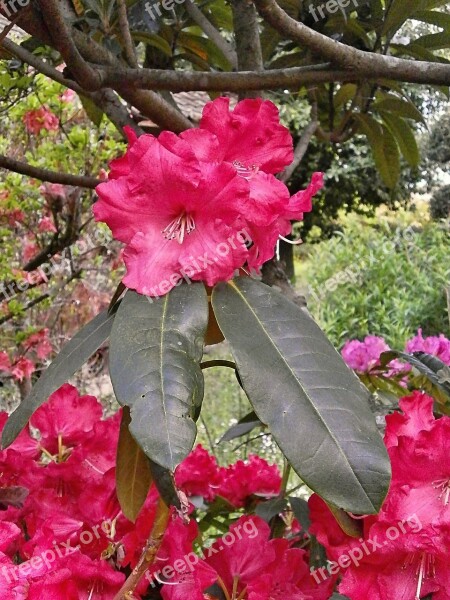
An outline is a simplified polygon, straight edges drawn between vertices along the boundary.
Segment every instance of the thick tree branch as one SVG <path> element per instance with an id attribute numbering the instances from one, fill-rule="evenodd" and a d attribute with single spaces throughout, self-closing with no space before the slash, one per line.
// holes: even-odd
<path id="1" fill-rule="evenodd" d="M 135 90 L 132 84 L 127 84 L 120 94 L 125 100 L 158 125 L 163 128 L 178 132 L 192 127 L 192 123 L 158 94 L 152 91 Z M 118 69 L 122 68 L 122 63 L 103 46 L 94 41 L 91 37 L 78 30 L 72 29 L 73 39 L 83 58 L 93 63 L 99 63 L 103 65 L 111 65 Z M 34 9 L 21 20 L 21 27 L 30 34 L 49 45 L 53 44 L 47 27 L 40 11 Z M 67 82 L 63 84 L 74 89 L 75 82 Z M 0 14 L 8 18 L 5 12 L 0 3 Z M 88 91 L 84 90 L 83 94 L 88 95 Z"/>
<path id="2" fill-rule="evenodd" d="M 233 16 L 233 23 L 239 71 L 253 71 L 260 72 L 264 70 L 261 44 L 259 30 L 258 16 L 254 6 L 247 0 L 232 0 L 231 4 Z M 244 91 L 240 92 L 240 99 L 247 97 L 254 97 L 260 95 L 259 89 L 257 89 L 252 92 Z"/>
<path id="3" fill-rule="evenodd" d="M 343 44 L 317 32 L 290 17 L 274 0 L 253 0 L 262 18 L 283 36 L 288 38 L 307 48 L 318 56 L 331 61 L 340 68 L 370 79 L 387 78 L 404 82 L 443 85 L 450 85 L 450 65 L 446 64 L 403 59 L 364 51 Z"/>
<path id="4" fill-rule="evenodd" d="M 231 65 L 232 69 L 236 70 L 238 67 L 238 62 L 237 55 L 233 48 L 209 20 L 192 0 L 186 0 L 185 5 L 186 11 L 191 18 L 203 31 L 222 53 Z"/>
<path id="5" fill-rule="evenodd" d="M 119 90 L 124 89 L 131 84 L 144 89 L 169 90 L 173 92 L 202 90 L 207 91 L 235 91 L 256 90 L 282 88 L 297 88 L 302 85 L 311 85 L 336 81 L 342 81 L 353 82 L 361 79 L 368 80 L 367 72 L 361 75 L 350 72 L 324 70 L 329 67 L 329 63 L 308 66 L 258 72 L 253 71 L 225 72 L 208 72 L 174 71 L 155 69 L 118 69 L 104 66 L 105 76 L 105 84 Z"/>
<path id="6" fill-rule="evenodd" d="M 71 72 L 79 83 L 83 85 L 84 89 L 91 91 L 96 91 L 102 87 L 102 76 L 101 71 L 91 67 L 82 57 L 72 37 L 71 27 L 67 24 L 60 7 L 60 0 L 39 0 L 39 4 L 46 24 L 51 36 L 54 46 L 61 54 Z"/>
<path id="7" fill-rule="evenodd" d="M 37 167 L 31 165 L 0 154 L 0 168 L 6 169 L 27 176 L 43 181 L 86 188 L 93 189 L 102 181 L 94 177 L 55 172 Z"/>

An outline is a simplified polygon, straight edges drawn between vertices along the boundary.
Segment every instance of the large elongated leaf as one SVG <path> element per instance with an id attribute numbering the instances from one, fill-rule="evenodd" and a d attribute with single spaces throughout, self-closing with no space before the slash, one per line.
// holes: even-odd
<path id="1" fill-rule="evenodd" d="M 131 407 L 131 420 L 130 431 L 147 456 L 162 467 L 173 471 L 192 449 L 196 435 L 194 416 L 203 397 L 203 375 L 199 364 L 202 356 L 204 336 L 208 319 L 207 295 L 203 283 L 176 287 L 164 297 L 152 299 L 132 291 L 127 292 L 118 311 L 111 337 L 110 360 L 110 373 L 115 393 L 120 404 Z"/>
<path id="2" fill-rule="evenodd" d="M 153 480 L 149 460 L 132 436 L 129 430 L 131 419 L 129 408 L 125 406 L 122 418 L 117 452 L 116 471 L 116 486 L 118 499 L 124 515 L 134 523 L 141 509 L 145 502 Z"/>
<path id="3" fill-rule="evenodd" d="M 246 392 L 260 420 L 267 424 L 279 446 L 298 474 L 317 493 L 336 506 L 355 513 L 368 514 L 379 510 L 388 488 L 390 476 L 389 460 L 368 405 L 369 393 L 346 365 L 315 322 L 307 314 L 274 290 L 250 278 L 238 278 L 232 282 L 216 286 L 212 297 L 214 309 L 220 326 L 230 344 Z"/>
<path id="4" fill-rule="evenodd" d="M 115 316 L 115 314 L 109 314 L 106 309 L 96 317 L 82 329 L 67 343 L 59 354 L 35 384 L 29 395 L 10 416 L 3 431 L 2 442 L 3 447 L 9 446 L 16 438 L 25 426 L 32 415 L 47 399 L 54 392 L 72 376 L 109 337 Z"/>

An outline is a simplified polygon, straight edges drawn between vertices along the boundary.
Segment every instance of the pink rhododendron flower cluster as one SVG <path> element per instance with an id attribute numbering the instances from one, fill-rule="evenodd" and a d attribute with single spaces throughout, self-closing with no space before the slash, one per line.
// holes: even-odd
<path id="1" fill-rule="evenodd" d="M 42 106 L 41 108 L 26 112 L 23 118 L 27 131 L 34 135 L 38 135 L 42 130 L 55 131 L 59 129 L 59 120 L 57 116 L 46 107 Z"/>
<path id="2" fill-rule="evenodd" d="M 235 507 L 242 507 L 248 499 L 254 496 L 259 496 L 268 498 L 276 496 L 280 493 L 281 483 L 281 476 L 277 465 L 270 465 L 260 457 L 251 454 L 246 462 L 241 460 L 226 468 L 218 466 L 216 459 L 207 452 L 200 444 L 178 468 L 175 474 L 176 483 L 189 497 L 196 496 L 202 497 L 208 502 L 213 502 L 218 495 L 224 498 Z"/>
<path id="3" fill-rule="evenodd" d="M 251 99 L 242 101 L 230 112 L 228 98 L 218 98 L 205 106 L 199 128 L 188 130 L 179 135 L 163 131 L 158 138 L 146 134 L 139 138 L 128 128 L 129 148 L 124 156 L 112 162 L 108 181 L 96 187 L 99 198 L 94 207 L 95 219 L 107 223 L 116 239 L 126 244 L 124 255 L 127 271 L 124 281 L 126 286 L 149 296 L 163 295 L 185 278 L 204 281 L 210 286 L 233 277 L 236 270 L 245 265 L 250 269 L 256 269 L 273 256 L 277 240 L 291 232 L 291 220 L 302 220 L 303 213 L 312 210 L 311 198 L 323 185 L 322 173 L 315 173 L 309 187 L 291 197 L 287 187 L 274 176 L 293 161 L 293 143 L 289 131 L 280 124 L 278 110 L 270 101 Z"/>
<path id="4" fill-rule="evenodd" d="M 366 336 L 363 341 L 355 340 L 350 340 L 345 343 L 341 352 L 342 356 L 349 367 L 360 373 L 366 373 L 375 372 L 380 366 L 380 357 L 382 353 L 391 350 L 389 346 L 382 337 L 374 336 Z M 414 338 L 406 342 L 405 350 L 407 353 L 422 352 L 435 356 L 448 365 L 450 365 L 450 340 L 443 335 L 437 336 L 423 337 L 421 328 L 418 333 Z M 389 363 L 389 369 L 388 376 L 400 374 L 409 370 L 409 366 L 397 360 L 394 360 Z"/>
<path id="5" fill-rule="evenodd" d="M 0 600 L 112 600 L 121 587 L 129 570 L 137 565 L 154 523 L 158 494 L 153 486 L 135 524 L 128 521 L 121 512 L 115 489 L 115 464 L 121 412 L 104 420 L 102 405 L 93 396 L 81 396 L 73 386 L 65 384 L 33 415 L 29 427 L 21 433 L 12 446 L 0 453 Z M 334 580 L 319 586 L 309 573 L 307 552 L 292 545 L 288 539 L 270 539 L 270 526 L 256 515 L 246 515 L 234 521 L 229 530 L 209 548 L 194 552 L 194 544 L 199 538 L 199 528 L 193 514 L 188 524 L 174 510 L 155 562 L 135 593 L 135 598 L 148 598 L 147 588 L 166 600 L 210 600 L 215 597 L 214 586 L 218 585 L 231 596 L 247 600 L 282 600 L 289 597 L 294 600 L 326 600 L 331 594 Z M 211 456 L 200 446 L 178 468 L 177 482 L 188 494 L 203 496 L 211 502 L 220 492 L 237 506 L 245 504 L 249 496 L 266 494 L 270 497 L 280 489 L 279 471 L 256 456 L 227 468 L 220 468 Z M 0 413 L 0 433 L 7 419 L 6 413 Z"/>
<path id="6" fill-rule="evenodd" d="M 350 537 L 343 532 L 322 500 L 316 495 L 310 499 L 312 525 L 310 530 L 326 548 L 328 556 L 333 562 L 331 573 L 340 572 L 341 582 L 338 590 L 352 600 L 367 598 L 371 600 L 419 600 L 432 594 L 433 600 L 447 600 L 450 596 L 450 465 L 447 454 L 450 437 L 450 418 L 446 416 L 436 419 L 433 414 L 433 399 L 422 393 L 416 392 L 399 400 L 402 412 L 388 416 L 385 442 L 392 462 L 393 478 L 386 500 L 379 515 L 367 517 L 361 521 L 363 529 L 361 538 Z M 327 579 L 327 573 L 323 571 L 315 574 L 316 581 Z"/>

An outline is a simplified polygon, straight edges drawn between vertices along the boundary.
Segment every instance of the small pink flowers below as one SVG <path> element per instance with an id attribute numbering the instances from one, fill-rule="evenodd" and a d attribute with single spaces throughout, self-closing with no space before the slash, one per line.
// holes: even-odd
<path id="1" fill-rule="evenodd" d="M 277 108 L 270 102 L 261 100 L 243 100 L 230 112 L 228 98 L 219 98 L 205 106 L 200 128 L 183 132 L 180 137 L 165 131 L 157 138 L 147 134 L 137 138 L 133 131 L 127 130 L 129 148 L 124 156 L 112 162 L 109 180 L 97 187 L 99 198 L 94 207 L 95 218 L 109 226 L 115 238 L 126 244 L 124 258 L 127 271 L 124 281 L 126 286 L 148 296 L 162 296 L 183 280 L 201 280 L 211 286 L 232 278 L 237 270 L 245 265 L 255 270 L 273 256 L 278 237 L 291 233 L 291 220 L 302 220 L 304 212 L 312 210 L 311 198 L 323 185 L 322 174 L 316 173 L 309 188 L 291 197 L 286 186 L 274 177 L 293 161 L 292 139 L 287 129 L 280 124 Z"/>
<path id="2" fill-rule="evenodd" d="M 46 107 L 42 106 L 41 108 L 29 111 L 24 115 L 23 120 L 28 132 L 34 135 L 38 135 L 42 130 L 53 131 L 57 131 L 59 127 L 59 118 Z"/>
<path id="3" fill-rule="evenodd" d="M 417 335 L 408 342 L 406 346 L 406 350 L 411 353 L 416 352 L 422 352 L 433 355 L 440 359 L 441 361 L 450 366 L 450 340 L 446 338 L 442 333 L 440 336 L 431 336 L 424 338 L 422 334 L 422 329 L 419 329 Z"/>

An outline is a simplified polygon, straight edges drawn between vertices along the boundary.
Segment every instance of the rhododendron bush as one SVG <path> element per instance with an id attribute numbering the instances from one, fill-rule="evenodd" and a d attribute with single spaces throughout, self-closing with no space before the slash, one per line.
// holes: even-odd
<path id="1" fill-rule="evenodd" d="M 111 162 L 109 176 L 98 185 L 93 217 L 109 227 L 114 238 L 122 243 L 126 273 L 109 305 L 68 342 L 36 381 L 29 395 L 9 417 L 2 415 L 0 558 L 3 597 L 63 599 L 266 600 L 328 599 L 338 590 L 350 598 L 397 599 L 401 588 L 416 599 L 433 592 L 439 600 L 448 592 L 446 558 L 447 512 L 450 484 L 443 454 L 449 417 L 435 418 L 432 407 L 444 413 L 449 361 L 447 339 L 427 340 L 419 333 L 403 353 L 392 351 L 382 339 L 370 336 L 363 342 L 349 341 L 340 356 L 307 311 L 261 280 L 261 267 L 274 256 L 279 240 L 291 234 L 292 224 L 312 209 L 314 197 L 323 185 L 323 173 L 312 173 L 310 186 L 292 195 L 278 176 L 293 160 L 293 142 L 273 103 L 259 99 L 243 99 L 232 111 L 227 98 L 217 98 L 205 106 L 199 127 L 179 134 L 164 131 L 157 137 L 126 129 L 129 145 L 124 155 Z M 255 455 L 225 467 L 196 442 L 198 421 L 203 410 L 204 370 L 221 366 L 232 368 L 254 411 L 244 423 L 264 427 L 282 453 L 283 471 Z M 109 339 L 109 372 L 120 411 L 106 417 L 96 397 L 80 395 L 67 381 Z M 35 359 L 45 359 L 52 350 L 45 328 L 24 338 L 16 356 L 0 353 L 0 369 L 18 378 L 30 376 Z M 371 395 L 364 383 L 374 391 L 387 391 L 402 396 L 401 412 L 389 417 L 384 444 L 369 404 Z M 54 123 L 45 107 L 26 121 L 29 132 L 52 131 Z M 205 347 L 227 340 L 233 361 L 204 360 Z M 304 498 L 294 497 L 288 487 L 291 469 L 301 478 Z M 52 231 L 53 221 L 46 215 L 38 225 L 44 232 Z M 377 535 L 382 547 L 369 547 Z M 55 188 L 43 190 L 43 194 L 57 195 Z"/>

